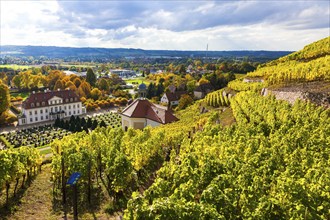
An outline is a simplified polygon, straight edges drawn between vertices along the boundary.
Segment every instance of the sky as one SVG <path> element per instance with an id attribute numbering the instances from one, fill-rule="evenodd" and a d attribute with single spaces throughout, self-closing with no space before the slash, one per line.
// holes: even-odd
<path id="1" fill-rule="evenodd" d="M 0 38 L 0 45 L 27 45 L 81 47 L 130 48 L 176 50 L 205 50 L 208 44 L 208 50 L 278 50 L 293 51 L 302 49 L 305 45 L 326 37 L 330 36 L 330 1 L 326 0 L 291 1 L 287 0 L 229 1 L 218 0 L 216 1 L 190 0 L 134 1 L 136 0 L 108 1 L 79 0 L 74 1 L 62 0 L 36 0 L 32 1 L 24 0 L 0 0 L 1 27 Z"/>

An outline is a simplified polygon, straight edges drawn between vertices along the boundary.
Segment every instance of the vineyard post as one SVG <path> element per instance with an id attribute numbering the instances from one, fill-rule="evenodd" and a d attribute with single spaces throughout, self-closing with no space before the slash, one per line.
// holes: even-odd
<path id="1" fill-rule="evenodd" d="M 78 207 L 77 202 L 78 204 L 78 198 L 77 194 L 78 194 L 77 186 L 77 182 L 79 179 L 81 175 L 82 174 L 78 172 L 74 172 L 70 177 L 67 183 L 68 184 L 72 186 L 73 188 L 74 193 L 73 198 L 73 206 L 74 216 L 74 220 L 78 220 Z"/>
<path id="2" fill-rule="evenodd" d="M 62 174 L 62 202 L 65 210 L 66 200 L 66 190 L 65 175 L 64 164 L 63 151 L 61 154 L 61 166 L 62 170 L 61 168 Z"/>
<path id="3" fill-rule="evenodd" d="M 78 193 L 77 188 L 77 184 L 73 184 L 74 193 L 73 198 L 73 204 L 74 216 L 74 220 L 78 220 L 78 216 L 77 203 L 77 199 L 78 201 L 77 196 Z"/>

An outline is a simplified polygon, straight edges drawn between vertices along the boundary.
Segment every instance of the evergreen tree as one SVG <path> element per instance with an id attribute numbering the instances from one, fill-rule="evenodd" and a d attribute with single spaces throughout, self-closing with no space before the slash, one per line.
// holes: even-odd
<path id="1" fill-rule="evenodd" d="M 81 124 L 81 126 L 85 126 L 86 124 L 87 123 L 85 118 L 83 117 L 80 122 Z"/>
<path id="2" fill-rule="evenodd" d="M 155 96 L 155 85 L 152 83 L 151 83 L 148 85 L 146 97 L 149 99 L 150 99 Z"/>
<path id="3" fill-rule="evenodd" d="M 69 126 L 69 130 L 72 132 L 75 132 L 76 130 L 76 124 L 73 122 L 71 122 Z"/>
<path id="4" fill-rule="evenodd" d="M 103 119 L 100 124 L 100 127 L 106 127 L 106 124 Z"/>
<path id="5" fill-rule="evenodd" d="M 95 128 L 99 125 L 98 124 L 97 120 L 93 120 L 92 127 L 91 128 L 92 130 L 97 129 Z"/>
<path id="6" fill-rule="evenodd" d="M 75 116 L 73 114 L 70 118 L 70 122 L 69 120 L 70 124 L 75 123 Z"/>
<path id="7" fill-rule="evenodd" d="M 89 133 L 89 130 L 86 123 L 83 127 L 83 130 L 87 133 Z"/>
<path id="8" fill-rule="evenodd" d="M 92 69 L 90 68 L 88 68 L 86 77 L 86 81 L 92 86 L 94 87 L 96 82 L 96 76 Z"/>
<path id="9" fill-rule="evenodd" d="M 70 126 L 70 122 L 68 120 L 64 122 L 64 129 L 69 130 Z"/>
<path id="10" fill-rule="evenodd" d="M 164 92 L 164 87 L 162 83 L 160 83 L 157 85 L 156 96 L 161 96 Z"/>
<path id="11" fill-rule="evenodd" d="M 57 117 L 54 123 L 54 127 L 60 127 L 60 119 Z"/>
<path id="12" fill-rule="evenodd" d="M 91 118 L 89 117 L 87 121 L 87 128 L 92 128 L 92 126 L 93 122 Z"/>

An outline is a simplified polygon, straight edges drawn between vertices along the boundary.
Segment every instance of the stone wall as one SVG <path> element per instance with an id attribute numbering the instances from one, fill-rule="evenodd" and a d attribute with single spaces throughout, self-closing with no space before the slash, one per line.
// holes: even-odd
<path id="1" fill-rule="evenodd" d="M 261 93 L 265 96 L 269 94 L 273 94 L 278 100 L 283 100 L 287 101 L 291 104 L 295 104 L 293 103 L 298 99 L 306 101 L 308 100 L 318 105 L 325 106 L 323 107 L 330 108 L 330 93 L 318 93 L 312 92 L 292 91 L 272 90 L 270 90 L 266 88 L 264 88 Z"/>

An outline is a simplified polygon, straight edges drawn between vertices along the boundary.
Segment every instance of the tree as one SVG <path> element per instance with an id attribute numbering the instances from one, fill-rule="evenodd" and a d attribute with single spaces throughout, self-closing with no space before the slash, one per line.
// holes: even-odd
<path id="1" fill-rule="evenodd" d="M 207 79 L 203 78 L 201 78 L 198 83 L 199 83 L 199 85 L 210 83 Z"/>
<path id="2" fill-rule="evenodd" d="M 89 97 L 91 92 L 91 87 L 89 83 L 85 81 L 83 81 L 80 86 L 78 90 L 78 94 L 82 97 Z"/>
<path id="3" fill-rule="evenodd" d="M 192 81 L 188 81 L 187 84 L 187 91 L 189 92 L 193 92 L 195 90 L 196 86 L 196 80 L 190 80 Z"/>
<path id="4" fill-rule="evenodd" d="M 15 75 L 17 76 L 14 76 L 11 82 L 12 82 L 12 85 L 20 90 L 21 88 L 21 80 L 20 75 Z"/>
<path id="5" fill-rule="evenodd" d="M 1 79 L 0 81 L 0 115 L 4 112 L 9 108 L 10 101 L 10 97 L 9 90 L 8 86 L 3 83 Z"/>
<path id="6" fill-rule="evenodd" d="M 189 95 L 185 94 L 184 95 L 183 94 L 179 100 L 178 109 L 179 110 L 184 109 L 190 105 L 192 102 L 193 104 L 193 100 Z"/>
<path id="7" fill-rule="evenodd" d="M 109 89 L 109 85 L 106 79 L 102 78 L 100 80 L 99 79 L 97 84 L 99 85 L 97 85 L 100 90 L 108 91 Z"/>
<path id="8" fill-rule="evenodd" d="M 90 94 L 91 98 L 95 99 L 93 100 L 97 100 L 102 96 L 102 92 L 97 88 L 94 88 L 91 92 Z"/>
<path id="9" fill-rule="evenodd" d="M 79 78 L 75 78 L 73 81 L 73 82 L 77 89 L 78 87 L 79 89 L 79 87 L 81 84 L 82 83 L 80 79 Z"/>
<path id="10" fill-rule="evenodd" d="M 54 88 L 54 90 L 63 89 L 64 89 L 64 86 L 62 80 L 60 80 L 60 79 L 56 81 Z"/>
<path id="11" fill-rule="evenodd" d="M 100 124 L 100 127 L 106 127 L 106 124 L 103 119 Z"/>
<path id="12" fill-rule="evenodd" d="M 94 87 L 96 82 L 96 76 L 92 69 L 90 68 L 88 68 L 86 77 L 86 81 L 92 86 Z"/>

